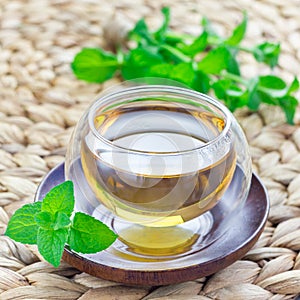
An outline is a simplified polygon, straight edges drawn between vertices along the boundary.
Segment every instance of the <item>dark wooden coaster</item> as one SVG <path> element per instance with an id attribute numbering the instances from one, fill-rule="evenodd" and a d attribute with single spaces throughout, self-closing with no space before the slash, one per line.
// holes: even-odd
<path id="1" fill-rule="evenodd" d="M 226 267 L 244 256 L 253 246 L 261 234 L 267 219 L 269 208 L 269 200 L 265 189 L 259 178 L 253 173 L 251 186 L 249 194 L 245 204 L 241 212 L 233 219 L 229 229 L 223 236 L 205 248 L 182 257 L 178 259 L 165 260 L 157 263 L 136 261 L 116 256 L 113 251 L 103 251 L 96 254 L 88 255 L 83 255 L 73 252 L 66 248 L 63 255 L 63 259 L 70 264 L 81 271 L 97 277 L 126 284 L 143 285 L 161 285 L 172 284 L 191 280 L 212 274 Z M 64 171 L 64 164 L 60 164 L 45 176 L 36 193 L 36 200 L 42 199 L 47 192 L 54 186 L 65 180 Z"/>

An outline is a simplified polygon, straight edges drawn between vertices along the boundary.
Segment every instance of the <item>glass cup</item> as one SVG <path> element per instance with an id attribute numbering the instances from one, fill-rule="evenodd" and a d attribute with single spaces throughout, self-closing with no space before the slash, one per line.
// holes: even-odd
<path id="1" fill-rule="evenodd" d="M 76 202 L 75 206 L 76 210 L 85 212 L 101 220 L 118 234 L 119 239 L 109 250 L 120 256 L 149 260 L 159 260 L 165 257 L 185 255 L 203 248 L 219 239 L 227 230 L 246 200 L 249 190 L 252 172 L 248 145 L 243 132 L 234 117 L 224 105 L 208 96 L 185 88 L 163 85 L 137 85 L 130 87 L 122 88 L 100 95 L 84 114 L 75 129 L 68 149 L 65 166 L 66 179 L 74 181 Z"/>

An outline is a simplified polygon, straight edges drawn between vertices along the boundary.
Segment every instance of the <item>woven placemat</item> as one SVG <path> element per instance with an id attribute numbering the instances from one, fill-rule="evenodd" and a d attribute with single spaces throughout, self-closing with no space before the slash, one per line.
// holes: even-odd
<path id="1" fill-rule="evenodd" d="M 169 0 L 161 1 L 139 0 L 112 0 L 108 1 L 88 0 L 75 1 L 61 0 L 0 0 L 0 234 L 0 300 L 15 299 L 131 299 L 189 299 L 193 300 L 218 299 L 295 299 L 300 292 L 300 115 L 297 110 L 295 127 L 285 124 L 282 112 L 276 108 L 264 107 L 256 114 L 243 109 L 236 113 L 250 143 L 254 169 L 261 177 L 268 189 L 271 205 L 269 220 L 261 237 L 252 250 L 241 260 L 208 278 L 162 287 L 128 287 L 102 280 L 80 272 L 65 263 L 56 268 L 41 260 L 34 247 L 28 247 L 14 242 L 2 235 L 13 212 L 25 203 L 32 202 L 38 184 L 46 173 L 63 160 L 71 132 L 83 111 L 101 89 L 113 84 L 115 80 L 103 84 L 87 84 L 76 79 L 70 69 L 70 63 L 77 52 L 83 47 L 108 46 L 109 40 L 103 38 L 103 30 L 108 21 L 114 19 L 115 23 L 110 25 L 113 30 L 118 22 L 131 24 L 143 15 L 153 27 L 161 21 L 160 9 L 164 4 L 172 7 L 172 27 L 177 30 L 196 33 L 200 31 L 199 23 L 203 14 L 212 20 L 220 33 L 226 34 L 242 19 L 242 10 L 247 10 L 249 15 L 249 27 L 245 43 L 251 46 L 266 39 L 281 42 L 282 54 L 276 72 L 290 82 L 300 69 L 300 0 L 271 0 L 253 1 L 249 0 L 225 1 Z M 256 65 L 253 60 L 245 55 L 242 71 L 250 75 L 257 72 L 264 73 L 265 67 Z"/>

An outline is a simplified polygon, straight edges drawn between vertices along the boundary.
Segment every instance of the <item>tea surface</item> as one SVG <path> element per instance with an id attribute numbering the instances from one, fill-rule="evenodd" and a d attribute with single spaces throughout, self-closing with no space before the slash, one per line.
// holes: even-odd
<path id="1" fill-rule="evenodd" d="M 171 226 L 185 222 L 199 216 L 214 206 L 222 196 L 231 180 L 235 169 L 236 154 L 231 144 L 223 140 L 213 148 L 201 150 L 209 141 L 216 139 L 224 128 L 225 124 L 222 119 L 198 107 L 166 104 L 155 104 L 150 102 L 145 105 L 129 104 L 124 107 L 112 109 L 95 115 L 94 124 L 97 131 L 105 140 L 95 138 L 94 134 L 90 132 L 86 137 L 81 150 L 81 160 L 85 175 L 98 200 L 117 215 L 132 222 L 152 227 L 162 227 Z M 107 141 L 111 142 L 114 146 L 108 146 Z"/>

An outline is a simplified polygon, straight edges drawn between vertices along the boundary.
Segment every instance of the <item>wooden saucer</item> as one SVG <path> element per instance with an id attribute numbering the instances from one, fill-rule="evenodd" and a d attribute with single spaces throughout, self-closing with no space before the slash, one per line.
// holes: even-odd
<path id="1" fill-rule="evenodd" d="M 143 285 L 164 285 L 177 283 L 195 279 L 212 274 L 226 267 L 244 256 L 253 246 L 263 231 L 264 226 L 267 220 L 269 209 L 269 200 L 265 189 L 259 178 L 253 173 L 250 191 L 246 202 L 241 211 L 232 221 L 229 228 L 223 236 L 205 248 L 180 257 L 175 259 L 172 258 L 163 260 L 161 262 L 141 261 L 129 259 L 116 255 L 115 252 L 106 250 L 92 255 L 85 255 L 72 252 L 66 247 L 62 259 L 81 271 L 97 277 L 126 284 Z M 35 197 L 36 201 L 42 199 L 51 188 L 65 180 L 64 171 L 64 163 L 62 163 L 48 173 L 39 186 Z"/>

